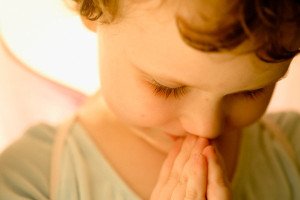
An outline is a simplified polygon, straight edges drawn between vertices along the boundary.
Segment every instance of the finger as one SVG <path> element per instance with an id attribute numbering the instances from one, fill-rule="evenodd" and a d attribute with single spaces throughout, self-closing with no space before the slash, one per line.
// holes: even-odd
<path id="1" fill-rule="evenodd" d="M 190 156 L 188 160 L 184 166 L 182 173 L 178 182 L 174 189 L 172 199 L 177 199 L 181 200 L 185 198 L 190 199 L 199 199 L 201 196 L 205 198 L 206 191 L 207 169 L 207 164 L 205 158 L 202 154 L 203 149 L 209 144 L 209 140 L 202 138 L 198 138 L 191 152 Z"/>
<path id="2" fill-rule="evenodd" d="M 196 136 L 191 135 L 186 137 L 183 143 L 180 151 L 174 162 L 173 166 L 171 170 L 168 178 L 164 185 L 163 191 L 160 195 L 161 199 L 170 199 L 175 187 L 180 180 L 181 175 L 184 167 L 189 158 L 193 148 L 196 142 L 197 138 Z"/>
<path id="3" fill-rule="evenodd" d="M 194 147 L 191 153 L 191 155 L 188 163 L 184 169 L 183 171 L 183 175 L 181 176 L 188 176 L 187 188 L 186 189 L 185 199 L 189 200 L 190 199 L 205 199 L 206 192 L 207 188 L 207 164 L 206 159 L 202 154 L 203 151 L 205 147 L 209 145 L 209 141 L 205 138 L 198 138 Z"/>
<path id="4" fill-rule="evenodd" d="M 190 136 L 187 136 L 183 143 L 180 151 L 175 161 L 170 175 L 172 176 L 172 171 L 176 176 L 181 174 L 185 165 L 189 159 L 192 151 L 193 151 L 195 145 L 197 141 L 197 137 L 192 135 L 188 135 Z M 179 177 L 180 176 L 176 177 L 179 178 Z"/>
<path id="5" fill-rule="evenodd" d="M 199 154 L 193 154 L 191 160 L 191 166 L 189 172 L 189 178 L 187 184 L 186 191 L 184 199 L 187 200 L 205 200 L 206 198 L 207 184 L 207 177 L 208 173 L 207 164 L 206 158 L 203 155 Z"/>
<path id="6" fill-rule="evenodd" d="M 175 200 L 183 200 L 185 196 L 186 191 L 187 183 L 183 184 L 183 182 L 179 182 L 181 183 L 177 184 L 171 194 L 170 199 Z"/>
<path id="7" fill-rule="evenodd" d="M 194 146 L 191 152 L 191 156 L 196 155 L 201 155 L 205 147 L 206 147 L 210 144 L 208 139 L 204 138 L 198 137 Z"/>
<path id="8" fill-rule="evenodd" d="M 171 199 L 178 200 L 205 200 L 206 198 L 207 182 L 207 164 L 206 159 L 203 155 L 199 154 L 195 154 L 191 156 L 191 157 L 185 168 L 186 173 L 181 177 L 180 181 L 175 188 Z"/>
<path id="9" fill-rule="evenodd" d="M 163 186 L 167 181 L 173 166 L 175 160 L 180 151 L 183 141 L 183 139 L 178 139 L 180 140 L 177 140 L 174 146 L 168 154 L 168 155 L 162 166 L 158 179 L 151 196 L 151 199 L 158 199 L 158 197 L 160 193 L 160 191 Z"/>
<path id="10" fill-rule="evenodd" d="M 222 159 L 218 153 L 216 152 L 216 148 L 211 145 L 209 145 L 204 149 L 203 153 L 206 157 L 208 164 L 208 181 L 207 198 L 211 200 L 216 200 L 223 199 L 225 200 L 230 199 L 230 185 L 228 180 L 227 175 L 225 172 L 225 168 L 222 164 Z"/>

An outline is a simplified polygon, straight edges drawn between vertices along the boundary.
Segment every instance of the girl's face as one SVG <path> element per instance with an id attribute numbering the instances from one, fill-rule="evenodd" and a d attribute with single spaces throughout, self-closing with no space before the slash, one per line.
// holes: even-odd
<path id="1" fill-rule="evenodd" d="M 165 5 L 159 8 L 151 9 L 151 5 L 145 3 L 134 6 L 118 23 L 106 25 L 98 25 L 98 32 L 100 48 L 101 81 L 103 95 L 111 111 L 120 119 L 132 127 L 147 132 L 151 131 L 171 134 L 177 136 L 184 136 L 188 134 L 194 134 L 202 137 L 213 138 L 233 130 L 237 130 L 256 121 L 265 111 L 273 92 L 276 83 L 287 71 L 289 62 L 277 64 L 267 64 L 257 59 L 253 53 L 235 55 L 250 46 L 245 43 L 234 52 L 222 53 L 207 53 L 196 50 L 185 44 L 179 34 L 175 23 L 174 10 L 171 5 Z"/>

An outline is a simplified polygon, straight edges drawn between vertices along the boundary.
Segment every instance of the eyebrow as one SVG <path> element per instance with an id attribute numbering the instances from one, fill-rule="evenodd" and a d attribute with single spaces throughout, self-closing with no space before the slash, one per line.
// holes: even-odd
<path id="1" fill-rule="evenodd" d="M 167 78 L 156 75 L 155 77 L 157 77 L 159 79 L 170 83 L 173 84 L 184 86 L 189 86 L 189 84 L 187 83 L 181 82 L 177 80 L 171 78 Z M 154 78 L 154 76 L 140 68 L 136 67 L 138 66 L 134 64 L 131 64 L 135 67 L 134 68 L 147 77 L 152 78 Z"/>

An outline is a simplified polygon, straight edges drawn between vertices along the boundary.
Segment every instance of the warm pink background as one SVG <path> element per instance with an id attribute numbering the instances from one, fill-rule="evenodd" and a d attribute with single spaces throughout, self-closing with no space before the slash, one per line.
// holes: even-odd
<path id="1" fill-rule="evenodd" d="M 42 77 L 36 74 L 15 58 L 4 45 L 0 37 L 0 118 L 0 151 L 10 142 L 19 137 L 26 128 L 32 124 L 40 121 L 44 121 L 55 124 L 75 111 L 78 106 L 82 103 L 86 96 L 78 92 Z"/>

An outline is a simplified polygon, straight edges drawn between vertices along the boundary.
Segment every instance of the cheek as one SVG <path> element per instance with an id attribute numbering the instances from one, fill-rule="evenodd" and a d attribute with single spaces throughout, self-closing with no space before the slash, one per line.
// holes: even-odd
<path id="1" fill-rule="evenodd" d="M 242 128 L 249 125 L 253 123 L 257 120 L 264 114 L 269 103 L 274 89 L 274 85 L 268 89 L 264 95 L 253 101 L 251 100 L 241 100 L 238 102 L 231 103 L 234 105 L 230 106 L 230 110 L 228 116 L 228 120 L 231 126 L 235 127 L 236 128 Z"/>
<path id="2" fill-rule="evenodd" d="M 122 121 L 126 123 L 134 126 L 145 127 L 153 127 L 158 126 L 165 123 L 172 115 L 172 111 L 169 105 L 164 100 L 160 98 L 155 96 L 149 88 L 139 80 L 131 75 L 125 75 L 127 74 L 120 71 L 114 73 L 106 72 L 106 76 L 101 78 L 101 87 L 102 93 L 107 104 L 110 109 L 114 114 L 118 118 Z"/>

